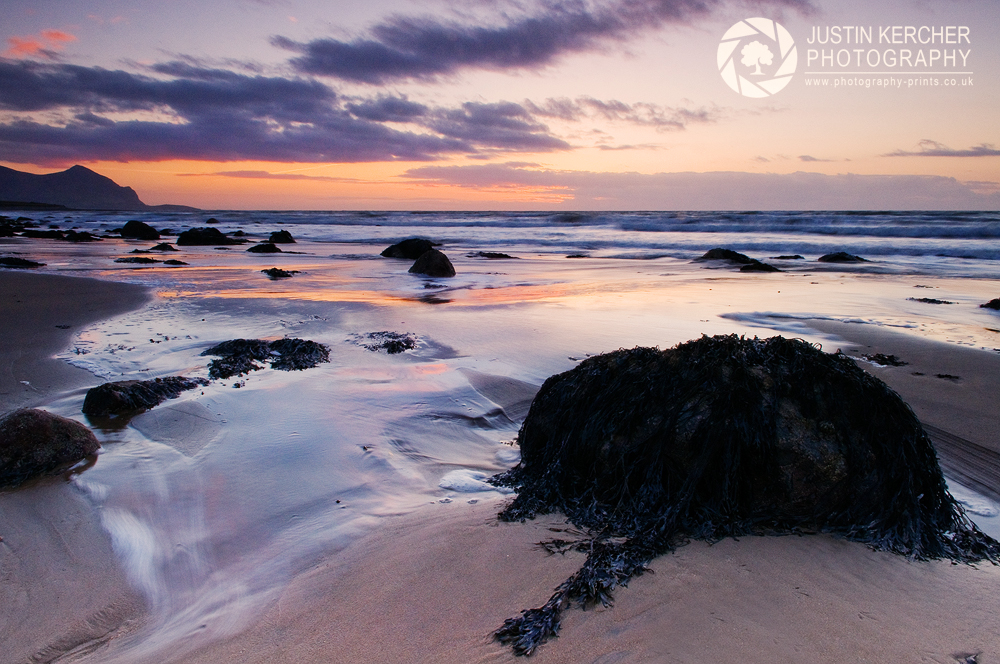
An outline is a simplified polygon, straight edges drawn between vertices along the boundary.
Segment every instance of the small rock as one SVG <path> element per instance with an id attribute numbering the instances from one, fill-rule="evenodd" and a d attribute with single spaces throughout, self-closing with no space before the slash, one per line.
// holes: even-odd
<path id="1" fill-rule="evenodd" d="M 776 272 L 783 271 L 773 266 L 753 259 L 751 263 L 741 266 L 740 272 Z"/>
<path id="2" fill-rule="evenodd" d="M 394 258 L 402 258 L 414 260 L 435 247 L 441 245 L 438 243 L 434 243 L 429 240 L 421 238 L 410 238 L 390 246 L 381 252 L 380 256 Z"/>
<path id="3" fill-rule="evenodd" d="M 980 308 L 986 308 L 994 310 L 1000 310 L 1000 298 L 996 298 L 986 303 L 980 305 Z"/>
<path id="4" fill-rule="evenodd" d="M 279 230 L 271 233 L 268 242 L 273 244 L 286 243 L 295 243 L 295 240 L 288 230 Z"/>
<path id="5" fill-rule="evenodd" d="M 496 252 L 489 252 L 480 251 L 476 252 L 470 252 L 466 257 L 473 258 L 484 258 L 493 260 L 508 259 L 515 259 L 519 258 L 504 253 Z"/>
<path id="6" fill-rule="evenodd" d="M 160 263 L 161 261 L 152 258 L 140 256 L 132 256 L 115 259 L 115 263 L 120 263 L 149 264 Z"/>
<path id="7" fill-rule="evenodd" d="M 280 253 L 283 251 L 271 242 L 254 245 L 247 249 L 247 252 L 254 253 Z"/>
<path id="8" fill-rule="evenodd" d="M 417 274 L 422 274 L 437 278 L 454 277 L 456 273 L 454 266 L 443 252 L 433 249 L 431 249 L 422 254 L 415 262 L 409 270 L 410 273 Z"/>
<path id="9" fill-rule="evenodd" d="M 291 278 L 294 274 L 298 274 L 300 271 L 287 271 L 273 266 L 272 268 L 260 271 L 266 275 L 273 280 L 284 278 Z"/>
<path id="10" fill-rule="evenodd" d="M 186 262 L 175 259 L 169 259 L 162 262 L 166 265 L 181 266 L 189 265 Z"/>
<path id="11" fill-rule="evenodd" d="M 97 451 L 99 444 L 95 436 L 89 429 L 78 422 L 36 409 L 19 409 L 0 419 L 0 488 L 16 487 L 31 478 L 56 472 L 72 465 Z"/>
<path id="12" fill-rule="evenodd" d="M 888 355 L 880 353 L 876 353 L 874 354 L 862 354 L 862 358 L 866 361 L 885 366 L 892 366 L 894 367 L 905 366 L 909 363 L 892 354 Z"/>
<path id="13" fill-rule="evenodd" d="M 743 254 L 729 249 L 721 248 L 713 248 L 696 260 L 726 260 L 740 264 L 752 264 L 755 260 Z"/>
<path id="14" fill-rule="evenodd" d="M 771 258 L 777 260 L 804 260 L 804 257 L 796 254 L 797 255 L 784 255 L 773 257 Z"/>
<path id="15" fill-rule="evenodd" d="M 151 240 L 156 240 L 160 238 L 160 233 L 146 223 L 136 220 L 129 220 L 120 231 L 121 237 L 130 239 Z"/>
<path id="16" fill-rule="evenodd" d="M 4 257 L 0 259 L 0 266 L 15 268 L 33 268 L 45 266 L 47 264 L 16 257 Z"/>
<path id="17" fill-rule="evenodd" d="M 180 251 L 168 243 L 160 243 L 147 250 L 150 251 Z"/>
<path id="18" fill-rule="evenodd" d="M 955 302 L 947 301 L 942 300 L 934 298 L 912 298 L 906 298 L 910 301 L 913 301 L 930 304 L 955 304 Z"/>
<path id="19" fill-rule="evenodd" d="M 181 232 L 177 239 L 176 244 L 180 246 L 202 246 L 242 244 L 244 241 L 227 237 L 216 228 L 194 228 Z M 211 220 L 205 223 L 211 223 Z"/>
<path id="20" fill-rule="evenodd" d="M 836 263 L 846 263 L 869 262 L 864 258 L 844 252 L 836 252 L 821 256 L 818 260 L 819 262 Z"/>
<path id="21" fill-rule="evenodd" d="M 366 349 L 375 352 L 384 350 L 389 354 L 397 354 L 415 348 L 417 340 L 416 336 L 411 334 L 388 331 L 381 331 L 369 333 L 360 337 L 357 343 Z M 361 339 L 367 339 L 375 343 L 366 343 Z"/>

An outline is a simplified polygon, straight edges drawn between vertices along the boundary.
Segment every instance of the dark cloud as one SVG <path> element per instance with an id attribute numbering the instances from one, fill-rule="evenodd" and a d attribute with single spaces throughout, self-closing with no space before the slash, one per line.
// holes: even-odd
<path id="1" fill-rule="evenodd" d="M 801 161 L 806 162 L 830 162 L 833 160 L 827 159 L 823 159 L 819 158 L 809 155 L 801 155 L 797 158 Z"/>
<path id="2" fill-rule="evenodd" d="M 331 88 L 315 80 L 252 75 L 176 61 L 152 66 L 147 70 L 162 77 L 74 65 L 0 60 L 0 109 L 24 113 L 44 111 L 65 118 L 61 123 L 16 118 L 0 125 L 0 153 L 10 162 L 56 165 L 83 160 L 260 160 L 286 162 L 347 162 L 401 160 L 427 161 L 455 154 L 563 150 L 572 146 L 552 134 L 519 103 L 468 103 L 453 109 L 431 107 L 402 98 L 383 95 L 370 99 L 343 99 Z M 116 121 L 106 114 L 149 112 L 147 119 Z M 385 123 L 411 124 L 409 130 Z"/>
<path id="3" fill-rule="evenodd" d="M 906 157 L 911 156 L 934 157 L 993 157 L 1000 156 L 1000 149 L 995 148 L 992 144 L 983 143 L 977 146 L 965 149 L 952 149 L 936 141 L 925 139 L 918 142 L 918 151 L 909 151 L 899 150 L 879 156 L 888 157 Z"/>
<path id="4" fill-rule="evenodd" d="M 817 173 L 765 174 L 732 172 L 639 174 L 549 170 L 506 163 L 462 166 L 424 166 L 407 171 L 406 176 L 415 181 L 487 190 L 528 187 L 540 195 L 548 189 L 569 209 L 668 210 L 737 210 L 954 209 L 1000 209 L 1000 193 L 982 194 L 969 185 L 948 177 L 912 175 L 828 175 Z"/>
<path id="5" fill-rule="evenodd" d="M 426 126 L 441 134 L 455 139 L 474 140 L 483 146 L 509 150 L 542 151 L 570 149 L 570 144 L 548 133 L 546 126 L 536 122 L 529 112 L 521 105 L 508 102 L 488 103 L 466 102 L 460 109 L 443 110 L 427 121 Z"/>
<path id="6" fill-rule="evenodd" d="M 550 64 L 562 54 L 595 50 L 610 41 L 633 39 L 640 32 L 705 16 L 722 4 L 723 0 L 612 0 L 594 4 L 573 0 L 551 0 L 541 4 L 536 13 L 511 17 L 494 26 L 471 25 L 428 18 L 396 17 L 373 27 L 368 37 L 347 41 L 325 38 L 302 43 L 280 36 L 271 39 L 275 46 L 298 53 L 290 62 L 301 73 L 372 84 L 412 78 L 425 78 L 449 74 L 464 68 L 499 70 L 538 68 Z M 760 4 L 794 8 L 804 12 L 812 10 L 808 0 L 766 0 Z"/>

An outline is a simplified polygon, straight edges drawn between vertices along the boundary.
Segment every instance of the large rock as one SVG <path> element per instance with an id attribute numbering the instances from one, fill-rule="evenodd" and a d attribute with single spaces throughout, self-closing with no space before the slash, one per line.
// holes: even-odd
<path id="1" fill-rule="evenodd" d="M 106 383 L 88 390 L 82 409 L 83 414 L 95 416 L 118 415 L 153 408 L 168 399 L 175 398 L 182 392 L 209 383 L 205 379 L 192 379 L 176 376 L 169 376 L 146 381 L 132 380 Z"/>
<path id="2" fill-rule="evenodd" d="M 438 278 L 449 277 L 454 277 L 456 274 L 455 268 L 445 254 L 438 250 L 432 249 L 420 255 L 408 271 L 415 274 L 423 274 L 429 276 Z"/>
<path id="3" fill-rule="evenodd" d="M 721 248 L 715 248 L 708 251 L 696 260 L 725 260 L 739 264 L 752 264 L 754 260 L 746 255 L 729 249 Z"/>
<path id="4" fill-rule="evenodd" d="M 186 230 L 180 233 L 176 242 L 178 246 L 214 246 L 242 244 L 242 240 L 230 238 L 226 236 L 216 228 L 203 227 Z"/>
<path id="5" fill-rule="evenodd" d="M 859 256 L 850 254 L 842 251 L 823 255 L 817 259 L 819 262 L 836 263 L 851 263 L 868 262 L 867 260 Z"/>
<path id="6" fill-rule="evenodd" d="M 986 308 L 996 310 L 1000 310 L 1000 298 L 996 298 L 986 303 L 979 305 L 981 309 L 982 308 Z"/>
<path id="7" fill-rule="evenodd" d="M 426 252 L 440 245 L 429 240 L 421 238 L 410 238 L 390 246 L 383 250 L 380 255 L 384 257 L 397 258 L 402 258 L 412 260 L 416 259 Z"/>
<path id="8" fill-rule="evenodd" d="M 253 245 L 246 250 L 252 253 L 280 253 L 283 251 L 271 242 Z"/>
<path id="9" fill-rule="evenodd" d="M 507 621 L 496 636 L 524 655 L 558 629 L 560 611 L 574 601 L 608 603 L 612 589 L 643 570 L 647 561 L 690 538 L 714 539 L 745 534 L 826 531 L 916 559 L 947 558 L 965 562 L 1000 559 L 1000 545 L 974 527 L 948 492 L 932 444 L 909 407 L 891 389 L 841 354 L 826 354 L 806 342 L 779 337 L 748 340 L 734 335 L 700 339 L 663 351 L 651 347 L 623 350 L 587 359 L 571 371 L 548 378 L 537 395 L 519 433 L 521 464 L 493 481 L 515 487 L 519 494 L 500 516 L 509 521 L 560 510 L 579 527 L 598 534 L 577 547 L 588 554 L 588 561 L 544 606 Z"/>
<path id="10" fill-rule="evenodd" d="M 20 409 L 0 418 L 0 488 L 12 488 L 31 478 L 56 472 L 72 465 L 97 451 L 99 444 L 93 433 L 89 429 L 78 422 L 36 409 Z"/>
<path id="11" fill-rule="evenodd" d="M 124 238 L 146 240 L 155 240 L 160 239 L 160 234 L 157 230 L 145 223 L 137 220 L 128 220 L 119 234 Z"/>

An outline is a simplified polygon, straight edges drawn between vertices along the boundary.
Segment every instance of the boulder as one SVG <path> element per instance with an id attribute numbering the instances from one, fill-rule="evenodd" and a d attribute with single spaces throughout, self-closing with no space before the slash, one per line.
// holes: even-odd
<path id="1" fill-rule="evenodd" d="M 168 399 L 176 398 L 180 393 L 208 383 L 206 379 L 192 379 L 176 376 L 170 376 L 147 381 L 132 380 L 106 383 L 88 390 L 82 409 L 83 414 L 94 416 L 120 415 L 153 408 Z"/>
<path id="2" fill-rule="evenodd" d="M 416 259 L 426 252 L 441 245 L 422 238 L 410 238 L 389 246 L 379 254 L 384 257 L 397 258 L 402 258 L 412 260 Z"/>
<path id="3" fill-rule="evenodd" d="M 860 256 L 852 255 L 846 252 L 836 252 L 821 256 L 818 260 L 819 262 L 836 263 L 846 263 L 869 262 Z"/>
<path id="4" fill-rule="evenodd" d="M 271 233 L 268 242 L 273 244 L 288 243 L 296 243 L 289 231 L 285 230 L 280 230 Z"/>
<path id="5" fill-rule="evenodd" d="M 180 251 L 169 243 L 163 242 L 165 243 L 160 243 L 150 248 L 148 251 Z"/>
<path id="6" fill-rule="evenodd" d="M 203 246 L 224 245 L 243 244 L 242 240 L 230 238 L 226 236 L 216 228 L 194 228 L 183 231 L 179 234 L 176 244 L 180 246 Z"/>
<path id="7" fill-rule="evenodd" d="M 525 655 L 558 630 L 561 611 L 574 603 L 610 603 L 612 590 L 643 571 L 648 560 L 693 538 L 712 540 L 736 535 L 824 531 L 915 559 L 946 558 L 957 561 L 1000 560 L 1000 544 L 978 530 L 948 492 L 932 443 L 909 407 L 890 388 L 842 354 L 826 354 L 804 341 L 781 338 L 747 339 L 733 335 L 701 338 L 667 350 L 635 348 L 589 358 L 570 371 L 548 378 L 537 394 L 518 435 L 521 453 L 520 465 L 491 481 L 516 489 L 517 497 L 499 516 L 505 520 L 519 520 L 561 510 L 574 525 L 593 534 L 576 542 L 549 542 L 550 550 L 577 549 L 589 556 L 580 571 L 563 583 L 545 605 L 506 621 L 494 636 Z"/>
<path id="8" fill-rule="evenodd" d="M 175 259 L 169 259 L 164 261 L 164 265 L 180 266 L 184 266 L 189 264 L 185 262 Z"/>
<path id="9" fill-rule="evenodd" d="M 988 302 L 980 305 L 979 304 L 980 308 L 984 308 L 996 310 L 1000 310 L 1000 298 L 996 298 Z"/>
<path id="10" fill-rule="evenodd" d="M 255 253 L 280 253 L 283 251 L 275 245 L 269 242 L 254 245 L 248 248 L 246 252 Z"/>
<path id="11" fill-rule="evenodd" d="M 435 249 L 430 249 L 419 256 L 408 272 L 415 274 L 421 274 L 437 278 L 450 277 L 454 277 L 456 274 L 455 268 L 444 253 Z"/>
<path id="12" fill-rule="evenodd" d="M 160 238 L 160 234 L 157 230 L 145 223 L 137 220 L 129 220 L 121 229 L 120 234 L 122 238 L 146 240 L 156 240 Z"/>
<path id="13" fill-rule="evenodd" d="M 60 471 L 80 461 L 97 451 L 99 444 L 93 433 L 89 429 L 78 422 L 37 409 L 19 409 L 0 419 L 0 488 L 16 487 L 31 478 Z"/>

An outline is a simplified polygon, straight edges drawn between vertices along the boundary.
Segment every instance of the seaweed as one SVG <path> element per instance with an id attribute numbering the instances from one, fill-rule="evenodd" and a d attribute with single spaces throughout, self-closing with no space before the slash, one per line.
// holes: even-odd
<path id="1" fill-rule="evenodd" d="M 589 358 L 570 371 L 549 378 L 538 393 L 518 435 L 523 459 L 514 469 L 490 479 L 494 484 L 516 488 L 518 495 L 498 516 L 503 521 L 523 521 L 542 513 L 560 512 L 591 537 L 578 543 L 549 542 L 555 548 L 570 546 L 588 554 L 583 567 L 558 587 L 545 604 L 506 621 L 493 635 L 519 655 L 529 655 L 559 630 L 561 613 L 574 603 L 611 605 L 613 590 L 646 570 L 647 562 L 693 538 L 713 541 L 738 535 L 827 532 L 917 560 L 944 558 L 967 563 L 1000 560 L 1000 544 L 978 530 L 947 490 L 932 443 L 911 410 L 890 388 L 842 354 L 826 354 L 804 341 L 775 337 L 762 340 L 733 336 L 704 337 L 669 349 L 635 348 Z"/>
<path id="2" fill-rule="evenodd" d="M 238 375 L 243 375 L 263 368 L 258 362 L 269 362 L 272 368 L 285 371 L 300 370 L 314 367 L 323 362 L 329 362 L 329 347 L 313 341 L 294 338 L 285 338 L 270 342 L 253 339 L 236 339 L 220 343 L 202 352 L 203 356 L 221 356 L 209 364 L 209 375 L 214 379 L 223 379 Z"/>
<path id="3" fill-rule="evenodd" d="M 364 335 L 356 335 L 356 343 L 369 351 L 377 352 L 384 349 L 388 354 L 398 354 L 416 347 L 417 337 L 409 333 L 402 333 L 390 331 L 380 331 L 368 333 Z M 374 343 L 364 343 L 365 339 L 372 341 Z"/>

